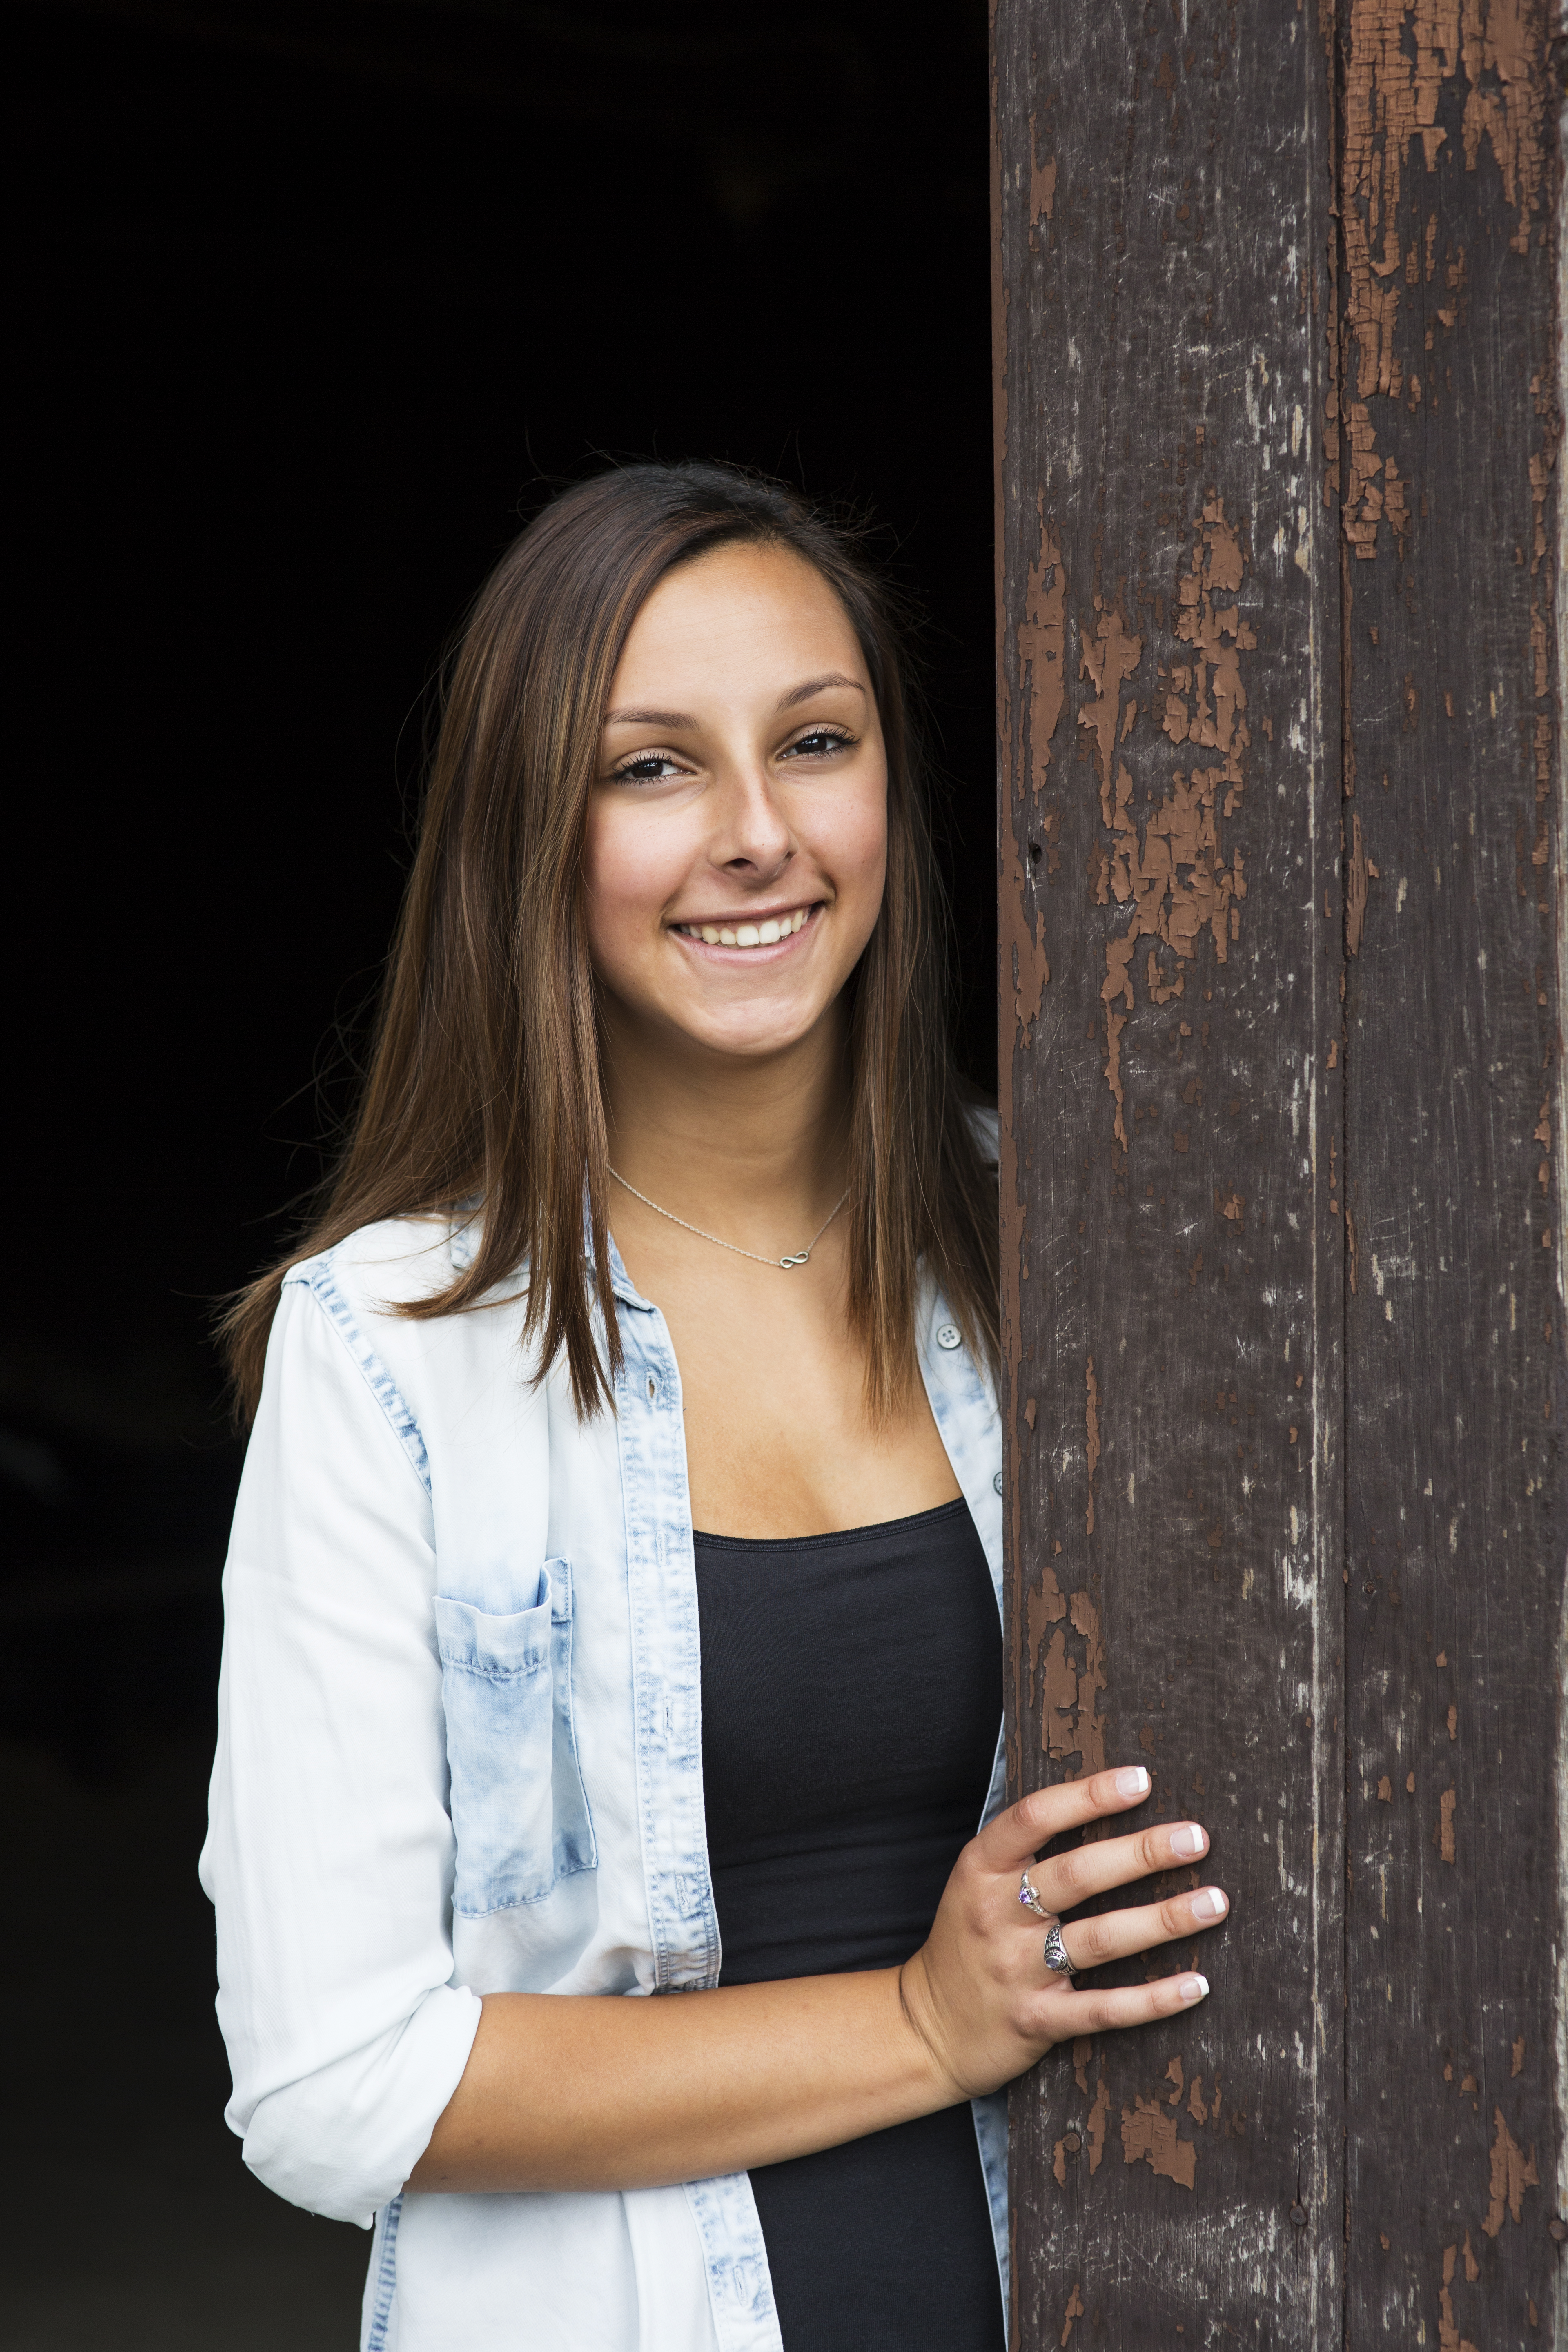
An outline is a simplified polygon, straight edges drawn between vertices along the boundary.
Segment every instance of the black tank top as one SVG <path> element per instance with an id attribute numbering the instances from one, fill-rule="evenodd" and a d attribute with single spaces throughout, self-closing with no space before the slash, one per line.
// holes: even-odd
<path id="1" fill-rule="evenodd" d="M 807 1539 L 755 1540 L 696 1534 L 707 1833 L 727 1984 L 898 1965 L 923 1942 L 953 1862 L 978 1825 L 994 1761 L 1003 1685 L 1000 1629 L 989 1568 L 963 1500 L 903 1519 Z M 971 2109 L 964 2105 L 810 2156 L 752 2171 L 786 2352 L 1004 2352 L 1005 2334 L 993 2236 Z"/>

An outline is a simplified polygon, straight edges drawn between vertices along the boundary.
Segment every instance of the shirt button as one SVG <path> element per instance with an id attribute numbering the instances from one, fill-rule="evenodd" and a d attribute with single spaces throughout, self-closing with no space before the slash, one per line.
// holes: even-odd
<path id="1" fill-rule="evenodd" d="M 955 1325 L 949 1323 L 939 1328 L 936 1333 L 937 1343 L 942 1349 L 951 1351 L 961 1346 L 961 1333 Z"/>
<path id="2" fill-rule="evenodd" d="M 1004 1491 L 1004 1480 L 1003 1474 L 999 1472 L 994 1475 L 994 1489 L 999 1496 Z"/>

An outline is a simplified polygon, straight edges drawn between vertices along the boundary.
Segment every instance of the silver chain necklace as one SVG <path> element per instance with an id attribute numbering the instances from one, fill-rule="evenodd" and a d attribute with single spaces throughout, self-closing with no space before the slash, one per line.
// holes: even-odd
<path id="1" fill-rule="evenodd" d="M 742 1248 L 689 1223 L 654 1202 L 633 1186 L 612 1167 L 608 1167 L 608 1172 L 617 1183 L 657 1213 L 700 1238 L 758 1263 L 787 1270 L 806 1265 L 816 1244 L 844 1206 L 848 1197 L 847 1188 L 807 1245 L 793 1255 L 775 1259 Z"/>

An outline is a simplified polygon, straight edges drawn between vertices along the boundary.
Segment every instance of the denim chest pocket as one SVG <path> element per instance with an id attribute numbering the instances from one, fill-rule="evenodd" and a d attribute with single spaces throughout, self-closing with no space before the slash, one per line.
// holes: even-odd
<path id="1" fill-rule="evenodd" d="M 528 1610 L 495 1616 L 449 1596 L 436 1596 L 436 1628 L 441 1662 L 456 1856 L 455 1910 L 474 1916 L 540 1900 L 563 1877 L 596 1866 L 596 1851 L 578 1755 L 572 1696 L 573 1594 L 570 1564 L 553 1558 L 542 1564 L 539 1601 Z"/>

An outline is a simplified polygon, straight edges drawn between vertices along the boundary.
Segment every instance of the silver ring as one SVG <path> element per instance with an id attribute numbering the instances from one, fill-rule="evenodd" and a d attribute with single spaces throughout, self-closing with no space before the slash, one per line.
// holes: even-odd
<path id="1" fill-rule="evenodd" d="M 1048 1925 L 1054 1924 L 1058 1916 L 1045 1906 L 1033 1885 L 1027 1869 L 1022 1874 L 1018 1898 L 1021 1905 Z"/>
<path id="2" fill-rule="evenodd" d="M 1052 1926 L 1045 1939 L 1044 1948 L 1044 1958 L 1047 1968 L 1055 1974 L 1070 1978 L 1076 1972 L 1065 1948 L 1059 1921 Z"/>

